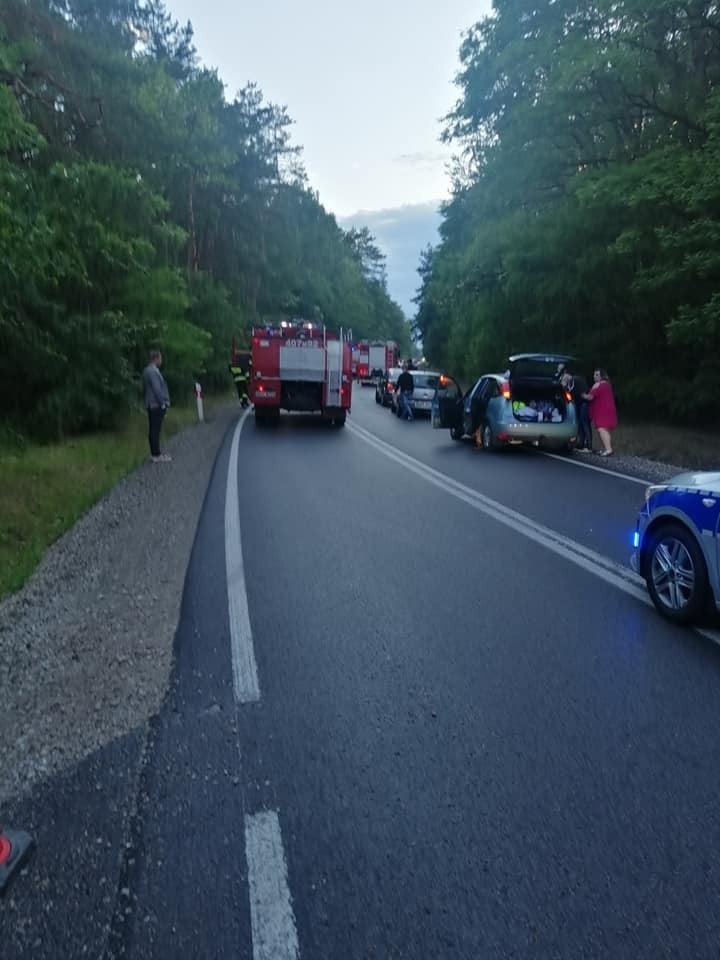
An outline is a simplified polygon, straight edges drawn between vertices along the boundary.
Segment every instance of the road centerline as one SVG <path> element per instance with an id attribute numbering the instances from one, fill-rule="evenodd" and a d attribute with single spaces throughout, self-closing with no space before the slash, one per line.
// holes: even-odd
<path id="1" fill-rule="evenodd" d="M 365 428 L 354 423 L 350 427 L 350 431 L 381 453 L 432 484 L 483 513 L 594 575 L 648 606 L 653 606 L 645 588 L 644 580 L 629 567 L 625 567 L 568 537 L 463 484 L 396 448 L 377 437 Z M 720 646 L 720 631 L 697 626 L 694 631 Z"/>

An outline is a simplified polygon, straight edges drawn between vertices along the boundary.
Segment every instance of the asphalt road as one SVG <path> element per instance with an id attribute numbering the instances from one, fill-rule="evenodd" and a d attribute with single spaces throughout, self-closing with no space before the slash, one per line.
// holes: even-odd
<path id="1" fill-rule="evenodd" d="M 118 742 L 10 813 L 18 822 L 56 825 L 42 834 L 65 868 L 39 882 L 31 869 L 16 885 L 12 911 L 0 915 L 3 957 L 228 958 L 330 960 L 466 958 L 712 958 L 720 951 L 720 749 L 716 731 L 720 688 L 720 649 L 707 638 L 660 621 L 625 570 L 642 485 L 529 452 L 483 454 L 420 421 L 405 425 L 374 404 L 372 391 L 356 389 L 352 416 L 342 432 L 301 417 L 286 418 L 277 429 L 256 429 L 251 417 L 224 441 L 210 485 L 187 578 L 172 687 L 148 734 Z M 243 565 L 231 561 L 233 513 L 225 502 L 235 445 L 238 454 L 239 522 Z"/>

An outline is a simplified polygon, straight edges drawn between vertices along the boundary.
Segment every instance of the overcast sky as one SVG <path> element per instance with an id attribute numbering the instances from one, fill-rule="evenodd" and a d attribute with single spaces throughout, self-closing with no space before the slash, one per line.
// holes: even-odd
<path id="1" fill-rule="evenodd" d="M 369 225 L 388 258 L 389 290 L 410 316 L 415 310 L 410 301 L 416 286 L 419 251 L 437 240 L 438 203 L 447 196 L 449 149 L 438 142 L 442 116 L 448 112 L 458 95 L 452 81 L 459 66 L 458 53 L 462 33 L 490 11 L 490 0 L 366 0 L 353 4 L 340 0 L 167 0 L 168 9 L 180 22 L 192 21 L 197 49 L 204 64 L 218 69 L 229 98 L 249 81 L 258 82 L 267 99 L 286 106 L 295 123 L 292 139 L 301 146 L 311 186 L 319 192 L 321 202 L 346 225 Z"/>
<path id="2" fill-rule="evenodd" d="M 489 10 L 489 0 L 367 0 L 351 4 L 344 0 L 277 0 L 270 2 L 231 0 L 167 0 L 168 8 L 179 21 L 192 20 L 198 49 L 204 64 L 217 67 L 230 95 L 250 80 L 258 82 L 268 99 L 287 106 L 295 122 L 294 139 L 304 147 L 305 164 L 313 187 L 319 191 L 322 203 L 339 216 L 442 199 L 448 191 L 444 167 L 449 152 L 438 143 L 439 120 L 456 99 L 452 79 L 457 69 L 460 34 Z"/>

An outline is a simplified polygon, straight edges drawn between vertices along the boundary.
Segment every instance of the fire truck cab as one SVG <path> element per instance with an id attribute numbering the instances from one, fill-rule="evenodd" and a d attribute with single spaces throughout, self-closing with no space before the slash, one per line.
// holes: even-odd
<path id="1" fill-rule="evenodd" d="M 278 326 L 253 327 L 251 344 L 252 370 L 250 388 L 250 400 L 254 404 L 256 425 L 261 426 L 278 419 L 281 411 L 319 412 L 325 419 L 339 427 L 344 426 L 351 405 L 352 383 L 352 353 L 350 339 L 343 331 L 332 331 L 322 326 L 298 320 L 284 321 Z"/>

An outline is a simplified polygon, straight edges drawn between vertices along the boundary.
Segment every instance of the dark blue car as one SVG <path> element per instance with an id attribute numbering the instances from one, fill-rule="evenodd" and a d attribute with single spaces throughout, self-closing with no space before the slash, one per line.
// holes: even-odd
<path id="1" fill-rule="evenodd" d="M 664 483 L 647 487 L 645 504 L 640 512 L 634 537 L 633 568 L 645 579 L 649 593 L 658 611 L 670 620 L 681 623 L 690 623 L 699 620 L 703 613 L 713 608 L 720 611 L 720 472 L 694 472 L 679 475 Z"/>

